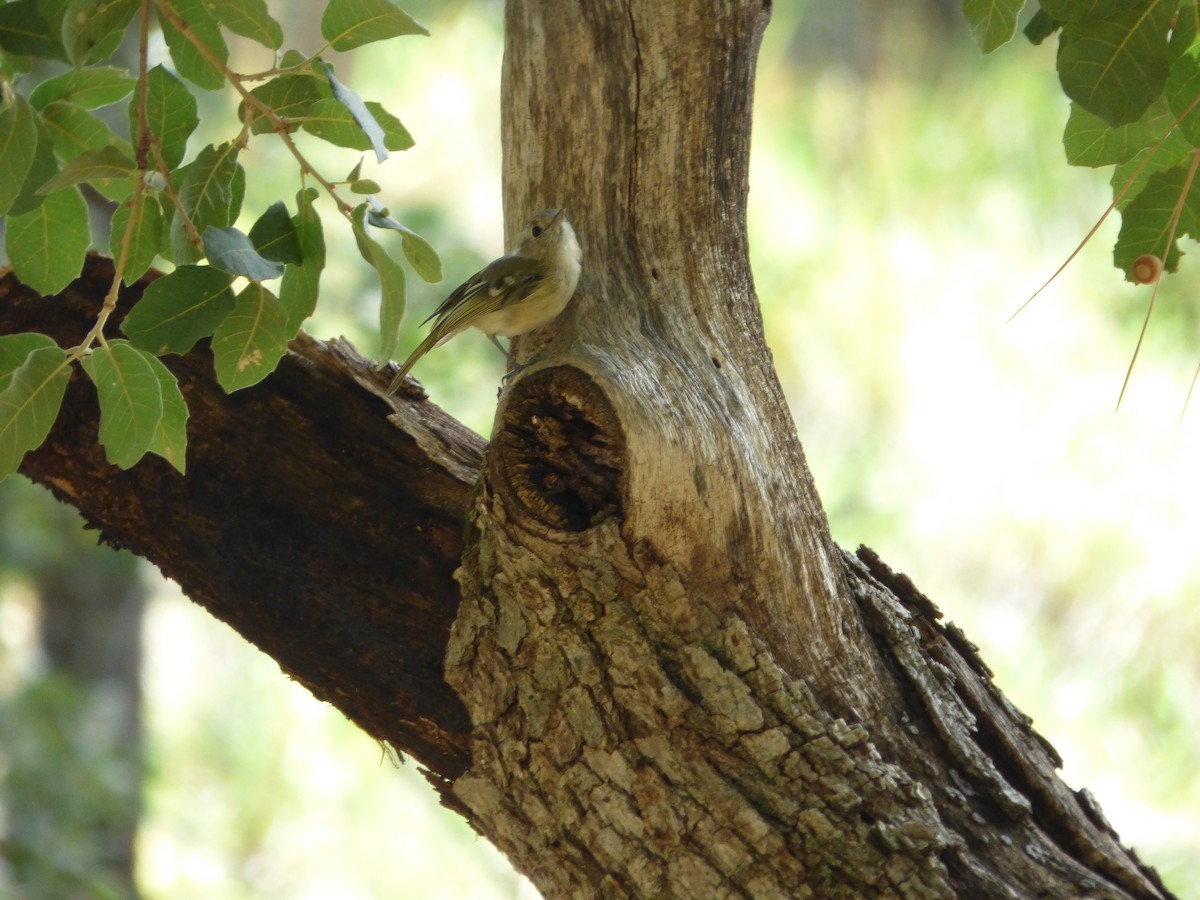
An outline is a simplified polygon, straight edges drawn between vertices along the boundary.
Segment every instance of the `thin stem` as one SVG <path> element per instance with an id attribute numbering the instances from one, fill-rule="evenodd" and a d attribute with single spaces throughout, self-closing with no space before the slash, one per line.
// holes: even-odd
<path id="1" fill-rule="evenodd" d="M 123 233 L 118 254 L 114 264 L 114 275 L 95 322 L 81 343 L 70 352 L 68 361 L 80 358 L 96 342 L 107 348 L 104 328 L 112 312 L 116 308 L 133 237 L 140 222 L 142 201 L 145 189 L 145 177 L 148 170 L 145 135 L 149 134 L 146 110 L 149 30 L 149 19 L 152 0 L 141 0 L 139 15 L 139 66 L 135 100 L 137 122 L 136 153 L 137 168 L 133 195 L 130 200 L 130 215 Z"/>
<path id="2" fill-rule="evenodd" d="M 139 15 L 139 70 L 136 92 L 137 160 L 139 171 L 143 172 L 148 169 L 147 162 L 146 142 L 153 137 L 148 125 L 147 112 L 149 23 L 152 0 L 142 0 Z"/>
<path id="3" fill-rule="evenodd" d="M 203 251 L 203 241 L 195 225 L 182 207 L 182 202 L 170 176 L 170 168 L 164 159 L 159 143 L 155 140 L 151 142 L 150 148 L 155 158 L 156 166 L 164 181 L 164 191 L 170 199 L 191 242 L 198 250 Z"/>
<path id="4" fill-rule="evenodd" d="M 293 66 L 285 67 L 278 67 L 253 73 L 231 73 L 239 80 L 245 82 L 261 81 L 281 75 L 301 72 L 309 65 L 311 60 L 322 55 L 330 49 L 331 45 L 327 42 L 324 46 L 301 62 Z"/>
<path id="5" fill-rule="evenodd" d="M 1184 419 L 1200 374 L 1200 362 L 1198 362 L 1197 367 L 1193 375 L 1189 389 L 1179 417 L 1179 424 L 1182 424 Z"/>

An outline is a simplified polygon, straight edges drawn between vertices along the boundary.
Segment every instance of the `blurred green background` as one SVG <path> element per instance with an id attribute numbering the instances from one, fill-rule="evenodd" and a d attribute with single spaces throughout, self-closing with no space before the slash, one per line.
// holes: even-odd
<path id="1" fill-rule="evenodd" d="M 954 2 L 804 2 L 778 3 L 761 52 L 751 167 L 750 239 L 768 339 L 837 540 L 850 547 L 866 542 L 913 579 L 980 647 L 1000 686 L 1062 754 L 1066 781 L 1092 790 L 1116 828 L 1182 897 L 1200 898 L 1200 553 L 1200 407 L 1177 421 L 1197 359 L 1197 273 L 1185 257 L 1183 275 L 1164 284 L 1144 351 L 1120 411 L 1113 408 L 1149 295 L 1110 266 L 1115 218 L 1056 283 L 1009 325 L 1004 321 L 1068 254 L 1109 202 L 1106 174 L 1067 168 L 1059 140 L 1068 108 L 1054 75 L 1054 41 L 1035 49 L 1021 41 L 984 60 L 969 41 Z M 536 896 L 502 858 L 438 802 L 410 762 L 395 767 L 370 740 L 279 673 L 275 664 L 184 599 L 150 567 L 104 550 L 41 490 L 12 478 L 0 488 L 0 894 L 26 898 L 134 896 L 157 898 L 488 898 Z M 432 287 L 411 278 L 402 355 L 420 339 L 418 324 L 449 289 L 502 249 L 498 106 L 502 3 L 413 1 L 404 4 L 433 34 L 366 48 L 337 62 L 339 77 L 401 117 L 418 144 L 362 174 L 384 184 L 383 201 L 444 254 L 446 282 Z M 424 359 L 416 372 L 436 402 L 486 435 L 505 360 L 474 332 Z M 313 335 L 346 335 L 374 355 L 377 291 L 347 232 L 324 208 L 331 261 Z M 246 215 L 296 191 L 298 179 L 265 137 L 242 156 L 249 173 Z M 324 172 L 341 176 L 358 158 L 299 136 Z M 299 4 L 275 4 L 290 36 L 315 28 Z M 236 132 L 233 116 L 193 139 L 193 149 Z M 266 68 L 261 50 L 239 46 L 235 69 Z M 141 682 L 128 671 L 141 639 Z M 232 101 L 209 95 L 209 110 Z"/>

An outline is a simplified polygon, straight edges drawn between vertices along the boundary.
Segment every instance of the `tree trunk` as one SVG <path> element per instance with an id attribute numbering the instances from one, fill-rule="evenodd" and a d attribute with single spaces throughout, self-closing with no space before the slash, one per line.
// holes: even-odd
<path id="1" fill-rule="evenodd" d="M 48 446 L 28 456 L 23 470 L 82 508 L 112 538 L 143 552 L 324 699 L 430 768 L 431 780 L 549 896 L 976 897 L 1169 897 L 1164 888 L 1119 842 L 1086 793 L 1073 793 L 1056 777 L 1057 757 L 994 687 L 973 646 L 913 586 L 864 549 L 854 558 L 833 544 L 765 345 L 748 263 L 744 223 L 754 61 L 770 3 L 738 1 L 509 0 L 503 83 L 506 211 L 510 235 L 533 208 L 566 205 L 584 244 L 584 275 L 572 306 L 554 325 L 516 343 L 525 368 L 504 390 L 487 452 L 415 395 L 385 401 L 380 377 L 343 349 L 300 339 L 276 376 L 230 398 L 217 392 L 203 350 L 174 363 L 193 411 L 187 479 L 152 460 L 116 474 L 93 447 L 95 412 L 89 390 L 75 384 Z M 43 330 L 72 335 L 98 294 L 86 278 L 51 310 L 7 279 L 0 331 L 61 316 Z M 461 607 L 449 578 L 460 555 Z M 437 675 L 442 650 L 453 695 Z"/>
<path id="2" fill-rule="evenodd" d="M 578 1 L 509 0 L 504 69 L 504 172 L 510 231 L 527 209 L 562 204 L 571 210 L 584 241 L 585 271 L 578 296 L 544 350 L 521 347 L 529 367 L 501 398 L 483 479 L 476 493 L 461 580 L 464 598 L 450 640 L 446 674 L 473 718 L 472 766 L 454 788 L 484 828 L 548 894 L 900 896 L 1156 893 L 1157 889 L 1053 774 L 1055 760 L 987 683 L 987 671 L 956 651 L 918 598 L 907 609 L 882 589 L 892 574 L 872 559 L 873 572 L 838 557 L 765 347 L 748 261 L 744 224 L 754 64 L 769 5 L 761 2 L 677 3 Z"/>

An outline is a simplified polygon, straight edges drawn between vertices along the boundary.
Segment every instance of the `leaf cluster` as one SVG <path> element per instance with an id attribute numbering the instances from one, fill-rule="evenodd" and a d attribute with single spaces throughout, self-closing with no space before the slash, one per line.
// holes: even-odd
<path id="1" fill-rule="evenodd" d="M 404 269 L 368 231 L 368 227 L 397 231 L 407 263 L 426 281 L 441 280 L 441 262 L 426 240 L 401 224 L 371 196 L 380 186 L 361 176 L 361 159 L 344 179 L 329 179 L 310 164 L 293 137 L 299 132 L 347 149 L 373 152 L 380 162 L 414 142 L 398 118 L 338 80 L 321 53 L 351 50 L 367 43 L 429 32 L 390 0 L 327 0 L 320 19 L 324 45 L 311 54 L 285 47 L 285 33 L 262 0 L 14 0 L 0 4 L 0 212 L 6 219 L 6 252 L 20 280 L 47 296 L 61 291 L 78 275 L 92 240 L 85 190 L 117 203 L 109 246 L 117 272 L 96 323 L 80 346 L 64 349 L 42 334 L 0 336 L 0 479 L 15 471 L 25 453 L 41 443 L 55 420 L 73 364 L 78 362 L 97 388 L 101 412 L 100 438 L 110 463 L 129 468 L 150 451 L 185 471 L 187 407 L 175 379 L 159 357 L 187 352 L 200 340 L 210 339 L 218 382 L 228 391 L 249 387 L 271 373 L 317 302 L 325 256 L 324 231 L 315 203 L 324 195 L 352 231 L 365 261 L 378 272 L 381 285 L 381 357 L 393 354 L 405 300 Z M 296 162 L 301 183 L 291 207 L 281 200 L 247 218 L 243 205 L 247 177 L 239 156 L 260 135 L 280 139 Z M 227 139 L 188 154 L 188 142 L 199 123 L 196 91 L 233 90 L 241 100 Z M 150 284 L 122 323 L 123 338 L 109 337 L 104 328 L 122 286 L 138 281 L 158 259 L 175 268 Z M 271 52 L 272 67 L 247 75 L 230 70 L 228 38 L 250 40 Z M 108 63 L 131 28 L 138 34 L 138 68 L 133 74 Z M 170 64 L 149 66 L 148 41 L 153 27 L 162 30 Z M 126 127 L 113 127 L 95 111 L 115 104 L 127 108 Z"/>
<path id="2" fill-rule="evenodd" d="M 1150 257 L 1161 261 L 1166 272 L 1178 269 L 1180 237 L 1200 238 L 1200 201 L 1194 178 L 1200 156 L 1200 0 L 1039 0 L 1023 32 L 1035 45 L 1058 34 L 1057 70 L 1063 90 L 1072 102 L 1062 141 L 1069 164 L 1090 167 L 1112 166 L 1113 207 L 1122 213 L 1122 225 L 1114 250 L 1114 261 L 1130 281 L 1143 280 L 1138 261 Z M 986 53 L 1013 39 L 1026 0 L 964 0 L 963 8 L 972 33 Z"/>

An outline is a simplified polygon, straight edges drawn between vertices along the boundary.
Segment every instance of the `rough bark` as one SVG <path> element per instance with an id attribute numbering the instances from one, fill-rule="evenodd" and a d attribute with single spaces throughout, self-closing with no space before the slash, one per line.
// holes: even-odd
<path id="1" fill-rule="evenodd" d="M 462 550 L 462 515 L 479 470 L 483 441 L 419 396 L 386 399 L 381 392 L 384 377 L 343 341 L 323 344 L 302 335 L 264 386 L 227 396 L 216 383 L 207 346 L 164 360 L 179 379 L 191 413 L 186 477 L 151 455 L 126 472 L 108 464 L 97 441 L 98 421 L 94 387 L 77 372 L 47 443 L 25 457 L 21 471 L 79 509 L 108 542 L 146 557 L 186 589 L 188 595 L 279 662 L 286 673 L 338 708 L 373 736 L 411 755 L 445 783 L 466 765 L 468 721 L 463 706 L 441 677 L 444 643 L 458 602 L 450 580 Z M 111 260 L 92 254 L 81 277 L 56 298 L 44 299 L 8 275 L 0 280 L 0 334 L 34 330 L 51 335 L 63 346 L 77 345 L 94 319 L 113 273 Z M 123 293 L 109 330 L 116 337 L 125 312 L 140 295 L 144 281 Z"/>
<path id="2" fill-rule="evenodd" d="M 47 447 L 29 456 L 22 470 L 82 509 L 108 536 L 153 559 L 194 597 L 281 662 L 285 670 L 375 735 L 414 755 L 481 832 L 496 841 L 548 896 L 1167 897 L 1166 890 L 1121 845 L 1086 795 L 1073 793 L 1056 777 L 1057 757 L 995 688 L 971 644 L 911 585 L 867 552 L 851 558 L 833 543 L 766 350 L 747 259 L 744 220 L 754 60 L 769 4 L 736 1 L 659 3 L 648 0 L 509 0 L 504 82 L 505 192 L 510 230 L 533 208 L 567 205 L 585 248 L 585 276 L 569 312 L 551 328 L 516 343 L 526 367 L 501 396 L 490 452 L 414 394 L 392 402 L 379 395 L 385 380 L 344 347 L 300 339 L 272 378 L 230 398 L 219 394 L 202 348 L 173 363 L 193 411 L 187 479 L 151 459 L 124 473 L 107 466 L 95 445 L 94 395 L 79 379 Z M 103 262 L 91 261 L 88 276 L 51 304 L 1 283 L 0 332 L 34 326 L 70 344 L 98 299 Z M 461 608 L 451 576 L 460 557 Z"/>
<path id="3" fill-rule="evenodd" d="M 501 398 L 460 577 L 465 597 L 452 633 L 446 675 L 467 704 L 473 723 L 472 767 L 454 786 L 481 826 L 549 895 L 655 896 L 1157 896 L 1161 888 L 1054 775 L 1056 758 L 991 686 L 968 643 L 933 625 L 934 609 L 910 590 L 907 605 L 884 587 L 892 573 L 838 556 L 764 343 L 748 262 L 744 223 L 754 63 L 769 4 L 739 0 L 711 3 L 509 0 L 503 82 L 505 185 L 510 231 L 526 209 L 565 204 L 582 234 L 586 265 L 577 297 L 544 345 L 520 342 L 527 367 Z"/>

